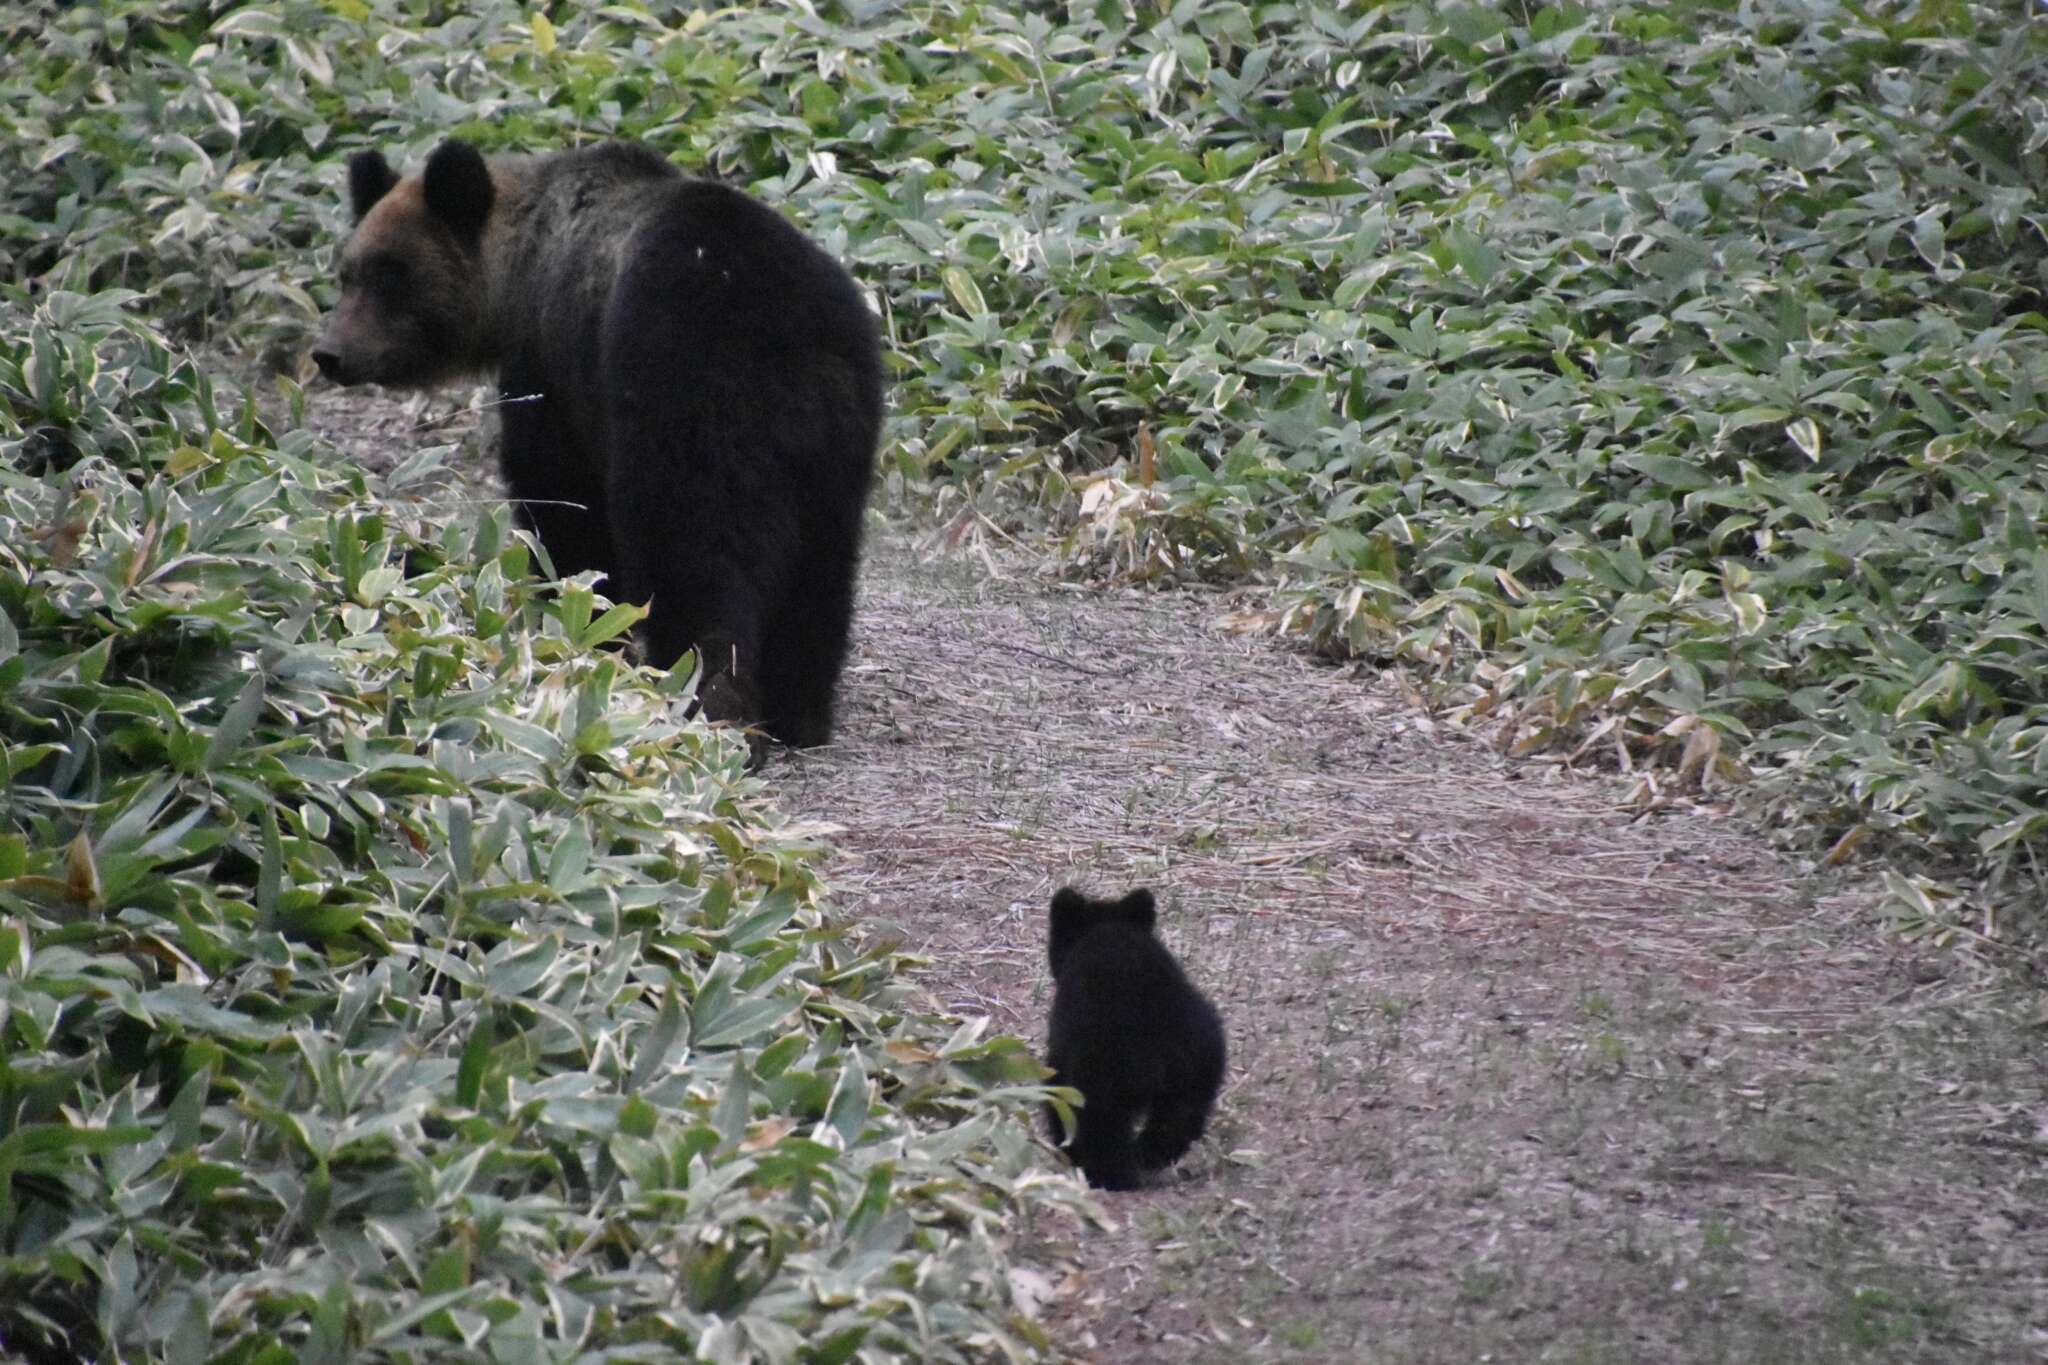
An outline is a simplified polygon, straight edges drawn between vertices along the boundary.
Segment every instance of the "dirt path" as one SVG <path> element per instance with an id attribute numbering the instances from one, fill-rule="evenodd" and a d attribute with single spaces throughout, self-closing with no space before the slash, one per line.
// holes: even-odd
<path id="1" fill-rule="evenodd" d="M 1056 885 L 1159 887 L 1166 935 L 1227 1015 L 1233 1068 L 1212 1134 L 1162 1188 L 1104 1199 L 1116 1230 L 1020 1229 L 1022 1246 L 1054 1288 L 1047 1315 L 1083 1358 L 1112 1365 L 1152 1362 L 1783 1362 L 2048 1360 L 2048 1101 L 2041 1033 L 1933 953 L 1894 948 L 1870 927 L 1870 897 L 1805 879 L 1735 822 L 1696 811 L 1636 819 L 1615 780 L 1507 760 L 1430 722 L 1384 679 L 1318 665 L 1279 645 L 1216 634 L 1214 599 L 1070 587 L 976 556 L 922 562 L 899 537 L 876 537 L 838 744 L 768 769 L 792 814 L 841 825 L 843 854 L 829 873 L 839 904 L 875 932 L 896 933 L 929 956 L 928 986 L 947 1007 L 1038 1039 L 1046 1010 L 1043 908 Z"/>

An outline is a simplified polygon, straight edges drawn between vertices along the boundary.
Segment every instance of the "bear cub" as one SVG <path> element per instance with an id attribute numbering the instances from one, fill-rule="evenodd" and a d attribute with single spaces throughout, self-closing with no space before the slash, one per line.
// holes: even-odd
<path id="1" fill-rule="evenodd" d="M 496 376 L 501 400 L 501 468 L 521 523 L 538 537 L 559 576 L 599 569 L 614 599 L 649 604 L 641 639 L 651 663 L 668 668 L 694 648 L 701 665 L 699 701 L 710 718 L 753 725 L 792 747 L 825 742 L 847 643 L 865 502 L 871 485 L 884 400 L 879 332 L 864 294 L 842 267 L 774 209 L 727 185 L 687 177 L 650 148 L 615 142 L 539 157 L 485 158 L 466 142 L 443 141 L 416 175 L 400 177 L 377 151 L 356 154 L 347 170 L 355 228 L 340 254 L 340 298 L 312 355 L 330 381 L 421 388 L 462 377 Z"/>
<path id="2" fill-rule="evenodd" d="M 1055 894 L 1050 909 L 1049 960 L 1054 983 L 1047 1056 L 1055 1084 L 1077 1088 L 1083 1098 L 1068 1151 L 1092 1184 L 1112 1191 L 1136 1188 L 1142 1172 L 1162 1169 L 1180 1158 L 1201 1135 L 1221 1085 L 1225 1064 L 1225 1034 L 1219 1014 L 1154 933 L 1157 912 L 1151 891 L 1138 888 L 1118 900 L 1095 900 L 1069 887 Z M 1058 1115 L 1047 1106 L 1055 1143 L 1063 1137 Z"/>

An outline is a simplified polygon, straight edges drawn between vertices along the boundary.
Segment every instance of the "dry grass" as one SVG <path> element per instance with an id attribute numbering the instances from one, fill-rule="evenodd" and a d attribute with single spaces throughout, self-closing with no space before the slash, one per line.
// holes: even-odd
<path id="1" fill-rule="evenodd" d="M 839 743 L 770 767 L 793 814 L 838 825 L 837 902 L 872 931 L 900 936 L 929 955 L 928 985 L 948 1007 L 1035 1038 L 1044 1026 L 1043 907 L 1056 885 L 1160 887 L 1167 934 L 1231 1025 L 1232 1073 L 1211 1137 L 1162 1188 L 1105 1200 L 1116 1230 L 1020 1229 L 1056 1290 L 1048 1315 L 1084 1359 L 1103 1361 L 2012 1361 L 2048 1357 L 2040 1041 L 1936 956 L 1893 948 L 1868 921 L 1870 896 L 1802 875 L 1724 811 L 1674 806 L 1645 817 L 1610 778 L 1513 760 L 1436 725 L 1395 683 L 1215 630 L 1222 600 L 1052 583 L 1015 558 L 914 552 L 899 535 L 874 547 Z"/>

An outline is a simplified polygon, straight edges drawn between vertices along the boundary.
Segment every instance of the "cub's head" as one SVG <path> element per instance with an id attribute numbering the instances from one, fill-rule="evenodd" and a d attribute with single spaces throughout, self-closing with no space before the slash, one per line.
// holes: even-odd
<path id="1" fill-rule="evenodd" d="M 434 150 L 421 174 L 400 179 L 378 151 L 360 152 L 349 161 L 349 192 L 357 226 L 339 256 L 341 297 L 312 353 L 326 378 L 344 385 L 371 382 L 418 389 L 485 369 L 485 285 L 481 239 L 498 193 L 490 172 L 476 148 L 451 139 Z"/>
<path id="2" fill-rule="evenodd" d="M 1090 930 L 1105 924 L 1125 925 L 1147 935 L 1153 931 L 1156 921 L 1156 910 L 1153 895 L 1148 889 L 1139 888 L 1116 900 L 1091 899 L 1071 887 L 1056 893 L 1050 905 L 1049 961 L 1056 976 L 1067 951 Z"/>

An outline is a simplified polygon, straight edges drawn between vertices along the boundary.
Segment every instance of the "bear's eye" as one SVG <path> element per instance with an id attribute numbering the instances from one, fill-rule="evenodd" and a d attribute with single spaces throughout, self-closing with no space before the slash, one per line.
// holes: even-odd
<path id="1" fill-rule="evenodd" d="M 373 290 L 386 293 L 402 293 L 408 288 L 412 274 L 405 262 L 395 257 L 379 256 L 366 263 L 364 273 L 366 285 Z"/>

